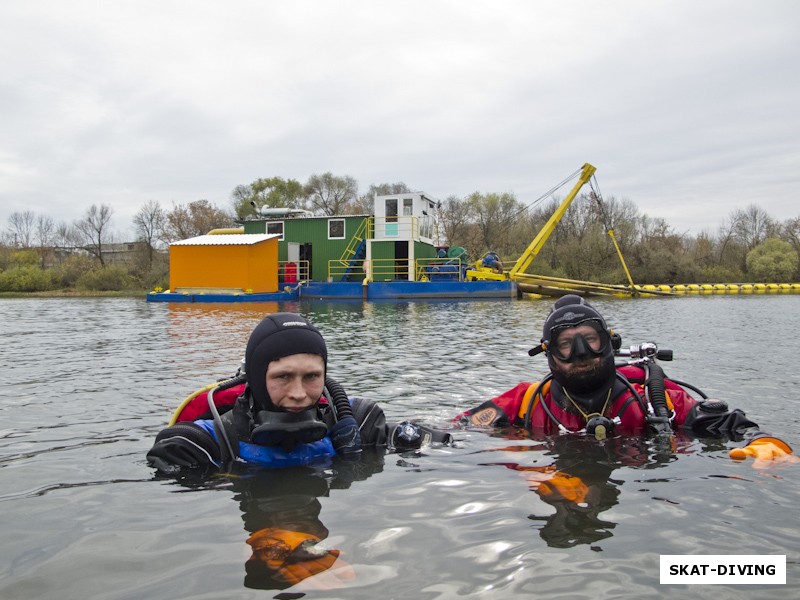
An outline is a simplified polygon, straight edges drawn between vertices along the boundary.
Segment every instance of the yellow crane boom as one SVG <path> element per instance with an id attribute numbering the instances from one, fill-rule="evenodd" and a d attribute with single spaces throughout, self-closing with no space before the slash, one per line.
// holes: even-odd
<path id="1" fill-rule="evenodd" d="M 506 280 L 510 279 L 515 280 L 519 277 L 524 277 L 525 272 L 537 255 L 581 189 L 591 178 L 597 169 L 587 162 L 583 166 L 578 180 L 572 189 L 564 199 L 554 213 L 537 234 L 533 240 L 509 271 L 499 273 L 491 269 L 480 267 L 480 260 L 476 270 L 466 270 L 466 280 Z"/>
<path id="2" fill-rule="evenodd" d="M 541 249 L 554 230 L 581 189 L 591 178 L 597 169 L 591 164 L 587 163 L 583 165 L 581 173 L 577 182 L 550 218 L 540 230 L 533 240 L 507 274 L 510 279 L 514 279 L 517 274 L 524 273 L 538 254 Z"/>

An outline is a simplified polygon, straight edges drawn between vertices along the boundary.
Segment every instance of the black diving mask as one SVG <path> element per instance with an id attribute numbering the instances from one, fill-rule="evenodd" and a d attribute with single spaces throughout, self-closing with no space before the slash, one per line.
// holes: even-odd
<path id="1" fill-rule="evenodd" d="M 327 425 L 316 417 L 316 407 L 304 411 L 296 412 L 258 411 L 255 416 L 255 425 L 250 435 L 251 441 L 257 445 L 266 446 L 280 446 L 287 451 L 299 444 L 305 444 L 319 441 L 327 435 L 328 430 Z"/>
<path id="2" fill-rule="evenodd" d="M 566 338 L 562 339 L 560 333 L 553 341 L 549 347 L 550 352 L 558 359 L 568 363 L 580 359 L 587 359 L 604 355 L 610 342 L 610 337 L 607 331 L 596 328 L 594 323 L 585 323 L 590 325 L 594 331 L 586 334 L 580 333 L 575 334 L 570 340 Z"/>

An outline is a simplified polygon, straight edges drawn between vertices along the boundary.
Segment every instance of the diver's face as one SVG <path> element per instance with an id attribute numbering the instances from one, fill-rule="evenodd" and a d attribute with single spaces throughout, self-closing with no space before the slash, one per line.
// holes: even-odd
<path id="1" fill-rule="evenodd" d="M 606 359 L 600 352 L 605 348 L 605 341 L 603 335 L 590 325 L 579 325 L 575 327 L 570 327 L 560 332 L 553 343 L 551 368 L 554 374 L 559 375 L 558 380 L 568 390 L 577 393 L 591 393 L 598 386 L 607 382 L 608 377 Z M 613 361 L 610 368 L 613 374 Z"/>
<path id="2" fill-rule="evenodd" d="M 266 385 L 269 396 L 275 406 L 291 412 L 306 410 L 318 402 L 323 392 L 324 384 L 324 362 L 321 356 L 303 353 L 288 356 L 269 363 L 266 375 Z"/>
<path id="3" fill-rule="evenodd" d="M 579 361 L 597 357 L 604 348 L 607 341 L 607 336 L 598 331 L 595 327 L 587 324 L 582 324 L 577 326 L 566 328 L 560 331 L 552 343 L 551 353 L 561 362 L 569 362 L 570 359 Z M 577 339 L 582 337 L 579 344 Z"/>
<path id="4" fill-rule="evenodd" d="M 603 357 L 597 354 L 603 346 L 603 341 L 596 329 L 588 325 L 580 325 L 562 330 L 553 344 L 552 354 L 555 362 L 553 370 L 562 373 L 566 381 L 573 380 L 577 382 L 585 380 L 591 380 L 597 376 L 602 367 Z M 576 336 L 582 336 L 582 344 L 575 344 Z M 576 346 L 580 349 L 575 356 Z"/>

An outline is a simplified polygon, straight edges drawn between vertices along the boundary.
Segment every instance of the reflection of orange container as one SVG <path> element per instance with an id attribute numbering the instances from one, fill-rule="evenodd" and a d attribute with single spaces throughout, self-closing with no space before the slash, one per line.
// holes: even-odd
<path id="1" fill-rule="evenodd" d="M 284 283 L 297 283 L 297 263 L 287 263 L 284 268 Z"/>

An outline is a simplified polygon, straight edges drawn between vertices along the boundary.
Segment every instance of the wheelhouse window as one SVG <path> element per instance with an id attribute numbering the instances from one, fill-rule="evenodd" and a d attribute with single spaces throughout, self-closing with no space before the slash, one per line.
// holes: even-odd
<path id="1" fill-rule="evenodd" d="M 385 202 L 385 217 L 387 223 L 392 222 L 396 222 L 398 215 L 398 200 L 395 198 L 391 199 L 387 199 Z"/>
<path id="2" fill-rule="evenodd" d="M 330 219 L 328 222 L 328 239 L 345 239 L 345 219 Z"/>

